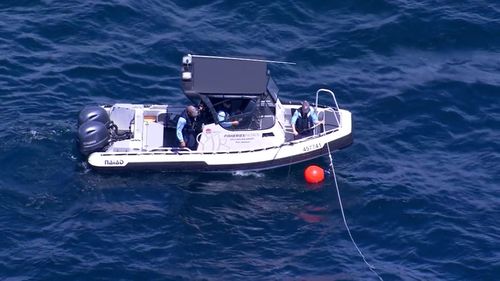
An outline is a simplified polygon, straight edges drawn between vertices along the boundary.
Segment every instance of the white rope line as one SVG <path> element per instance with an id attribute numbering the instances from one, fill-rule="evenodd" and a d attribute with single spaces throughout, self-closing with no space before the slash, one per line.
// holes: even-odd
<path id="1" fill-rule="evenodd" d="M 365 257 L 360 249 L 357 245 L 352 235 L 347 223 L 345 215 L 338 185 L 334 168 L 333 164 L 333 160 L 331 154 L 330 148 L 328 143 L 327 143 L 329 159 L 330 159 L 330 165 L 332 172 L 336 189 L 343 221 L 350 238 L 353 244 L 362 258 L 364 262 L 368 267 L 370 271 L 371 271 L 377 276 L 379 280 L 383 281 L 382 277 L 375 271 L 375 267 L 369 263 L 367 261 Z"/>

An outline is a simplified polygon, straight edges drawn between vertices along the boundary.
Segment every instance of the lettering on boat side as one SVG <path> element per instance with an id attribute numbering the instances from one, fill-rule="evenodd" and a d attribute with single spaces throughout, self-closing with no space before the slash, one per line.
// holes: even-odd
<path id="1" fill-rule="evenodd" d="M 305 146 L 303 150 L 304 152 L 308 152 L 313 150 L 321 148 L 321 144 L 319 143 L 314 144 Z"/>
<path id="2" fill-rule="evenodd" d="M 257 137 L 261 135 L 258 133 L 233 133 L 231 134 L 224 134 L 224 138 L 238 138 L 247 137 L 245 138 L 252 137 Z"/>
<path id="3" fill-rule="evenodd" d="M 257 140 L 255 139 L 260 137 L 261 140 L 262 136 L 258 133 L 233 133 L 231 134 L 224 134 L 224 138 L 230 141 L 231 142 L 238 144 L 247 144 Z"/>
<path id="4" fill-rule="evenodd" d="M 124 160 L 105 160 L 104 163 L 106 165 L 122 165 L 124 164 Z"/>

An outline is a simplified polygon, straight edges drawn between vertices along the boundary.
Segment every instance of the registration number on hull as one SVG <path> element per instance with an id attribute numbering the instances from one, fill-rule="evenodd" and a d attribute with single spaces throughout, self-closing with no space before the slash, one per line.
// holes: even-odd
<path id="1" fill-rule="evenodd" d="M 318 149 L 322 147 L 320 143 L 316 143 L 314 144 L 305 146 L 303 149 L 304 152 L 307 152 Z"/>

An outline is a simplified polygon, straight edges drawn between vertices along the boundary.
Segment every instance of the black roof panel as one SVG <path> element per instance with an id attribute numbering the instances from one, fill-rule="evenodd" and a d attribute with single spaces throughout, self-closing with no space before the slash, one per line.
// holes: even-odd
<path id="1" fill-rule="evenodd" d="M 189 91 L 201 94 L 232 94 L 259 95 L 265 92 L 268 80 L 267 71 L 267 63 L 263 61 L 248 60 L 242 59 L 214 57 L 197 56 L 193 54 L 191 67 L 192 75 L 192 82 Z"/>

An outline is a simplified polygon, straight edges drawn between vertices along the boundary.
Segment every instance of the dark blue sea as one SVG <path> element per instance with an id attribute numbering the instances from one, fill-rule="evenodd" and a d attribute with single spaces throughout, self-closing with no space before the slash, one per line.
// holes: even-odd
<path id="1" fill-rule="evenodd" d="M 500 2 L 492 0 L 436 1 L 373 0 L 329 1 L 245 1 L 91 0 L 86 1 L 2 0 L 0 4 L 0 280 L 378 280 L 359 256 L 344 227 L 332 176 L 318 186 L 307 185 L 303 178 L 304 167 L 313 163 L 328 168 L 328 157 L 272 171 L 225 174 L 169 173 L 160 172 L 104 174 L 89 169 L 79 154 L 75 142 L 77 113 L 84 105 L 124 103 L 188 104 L 180 88 L 180 61 L 184 53 L 263 58 L 294 62 L 296 66 L 272 65 L 271 70 L 284 99 L 313 99 L 317 88 L 328 87 L 335 91 L 340 106 L 353 112 L 354 145 L 332 154 L 346 217 L 354 237 L 369 262 L 384 280 L 500 280 Z"/>

